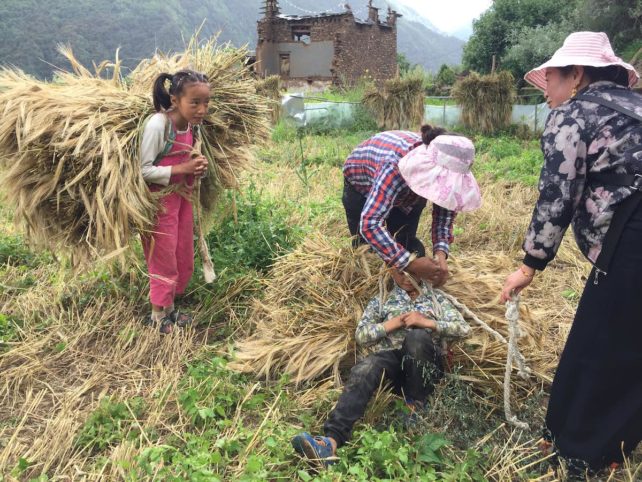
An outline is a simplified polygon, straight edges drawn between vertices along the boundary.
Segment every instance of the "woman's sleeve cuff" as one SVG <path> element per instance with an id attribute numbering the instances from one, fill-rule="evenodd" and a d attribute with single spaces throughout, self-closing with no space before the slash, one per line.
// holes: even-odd
<path id="1" fill-rule="evenodd" d="M 546 267 L 549 261 L 534 257 L 528 254 L 526 254 L 523 259 L 523 264 L 527 266 L 536 270 L 543 271 Z"/>

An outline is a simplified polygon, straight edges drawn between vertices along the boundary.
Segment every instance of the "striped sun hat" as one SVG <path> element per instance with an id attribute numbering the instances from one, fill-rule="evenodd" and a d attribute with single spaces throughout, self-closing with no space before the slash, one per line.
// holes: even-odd
<path id="1" fill-rule="evenodd" d="M 565 39 L 563 46 L 554 53 L 551 59 L 540 66 L 528 72 L 525 76 L 525 80 L 543 91 L 546 89 L 546 68 L 551 67 L 561 67 L 574 65 L 583 66 L 604 67 L 614 65 L 618 65 L 628 70 L 629 82 L 629 88 L 637 83 L 639 76 L 634 67 L 615 55 L 607 35 L 602 32 L 574 32 Z"/>

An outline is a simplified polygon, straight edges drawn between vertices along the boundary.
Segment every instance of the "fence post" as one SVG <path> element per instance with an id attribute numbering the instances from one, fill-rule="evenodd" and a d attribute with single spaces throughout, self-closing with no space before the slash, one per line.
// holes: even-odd
<path id="1" fill-rule="evenodd" d="M 535 104 L 534 122 L 534 128 L 533 132 L 536 133 L 537 131 L 537 120 L 538 108 L 538 104 Z"/>

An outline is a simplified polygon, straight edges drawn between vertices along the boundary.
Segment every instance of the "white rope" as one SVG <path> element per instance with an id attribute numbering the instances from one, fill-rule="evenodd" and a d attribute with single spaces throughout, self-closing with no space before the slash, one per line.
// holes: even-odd
<path id="1" fill-rule="evenodd" d="M 512 412 L 510 404 L 511 390 L 511 375 L 514 360 L 518 368 L 518 375 L 527 380 L 530 374 L 530 369 L 525 365 L 524 360 L 517 346 L 517 341 L 522 335 L 518 322 L 519 320 L 519 296 L 514 294 L 513 298 L 506 303 L 506 317 L 509 327 L 509 337 L 507 359 L 504 380 L 504 408 L 506 420 L 516 427 L 525 430 L 529 429 L 529 425 L 519 420 Z"/>
<path id="2" fill-rule="evenodd" d="M 508 323 L 509 341 L 503 336 L 480 319 L 467 307 L 453 296 L 441 291 L 442 295 L 446 297 L 464 316 L 470 318 L 498 341 L 507 345 L 507 357 L 504 381 L 504 408 L 506 420 L 517 428 L 527 430 L 530 425 L 521 421 L 512 413 L 510 405 L 511 393 L 511 378 L 513 362 L 517 365 L 518 375 L 525 380 L 529 378 L 531 371 L 517 345 L 517 341 L 522 335 L 519 325 L 519 296 L 515 296 L 506 303 L 506 312 L 505 316 Z M 404 273 L 413 286 L 418 292 L 431 296 L 436 318 L 442 317 L 441 306 L 438 302 L 433 286 L 424 280 L 423 289 L 409 273 L 404 270 Z M 380 305 L 379 310 L 381 316 L 386 295 L 383 280 L 380 279 L 379 286 Z M 410 256 L 412 261 L 415 256 Z"/>
<path id="3" fill-rule="evenodd" d="M 529 428 L 527 423 L 519 421 L 516 416 L 512 413 L 510 406 L 511 390 L 511 377 L 513 361 L 516 363 L 519 377 L 527 380 L 531 373 L 530 369 L 527 365 L 524 357 L 517 346 L 517 339 L 522 336 L 521 330 L 519 328 L 519 296 L 514 296 L 511 300 L 506 303 L 506 317 L 509 327 L 509 340 L 507 341 L 503 336 L 480 319 L 467 307 L 453 296 L 441 291 L 442 294 L 466 317 L 473 319 L 476 323 L 500 342 L 508 345 L 507 350 L 507 358 L 504 382 L 504 408 L 506 420 L 511 424 L 518 428 L 525 430 Z M 411 275 L 404 271 L 404 273 L 412 283 L 414 288 L 420 292 L 431 295 L 435 309 L 441 311 L 434 290 L 430 284 L 424 281 L 426 289 L 422 290 Z"/>
<path id="4" fill-rule="evenodd" d="M 491 327 L 486 323 L 477 317 L 470 309 L 460 302 L 453 296 L 443 292 L 443 295 L 466 317 L 470 318 L 498 341 L 504 344 L 508 344 L 507 340 L 499 333 Z"/>

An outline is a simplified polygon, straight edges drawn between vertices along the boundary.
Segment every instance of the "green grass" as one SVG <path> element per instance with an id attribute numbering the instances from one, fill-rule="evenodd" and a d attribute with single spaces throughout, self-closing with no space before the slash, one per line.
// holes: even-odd
<path id="1" fill-rule="evenodd" d="M 448 106 L 456 106 L 457 102 L 452 98 L 440 98 L 426 97 L 424 101 L 424 105 L 439 106 L 443 106 L 444 104 Z"/>
<path id="2" fill-rule="evenodd" d="M 480 136 L 475 139 L 476 153 L 476 160 L 473 171 L 477 174 L 488 175 L 497 180 L 503 180 L 514 181 L 533 186 L 537 184 L 543 161 L 543 157 L 537 140 L 524 140 L 508 137 L 486 137 Z"/>

